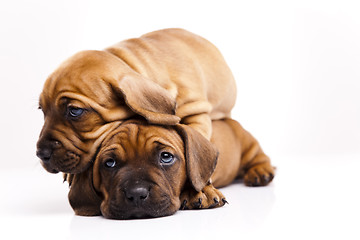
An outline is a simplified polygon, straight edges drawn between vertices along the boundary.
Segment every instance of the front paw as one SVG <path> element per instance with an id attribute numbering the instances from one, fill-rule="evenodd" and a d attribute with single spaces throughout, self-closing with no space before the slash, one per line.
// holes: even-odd
<path id="1" fill-rule="evenodd" d="M 180 208 L 181 210 L 188 209 L 204 209 L 215 208 L 220 207 L 226 204 L 227 202 L 223 194 L 211 184 L 207 184 L 200 192 L 196 192 L 193 188 L 189 188 L 189 189 L 183 191 L 180 197 L 181 202 L 182 204 Z"/>
<path id="2" fill-rule="evenodd" d="M 268 184 L 273 180 L 275 172 L 275 168 L 271 166 L 269 162 L 265 162 L 265 163 L 258 164 L 252 167 L 245 173 L 244 177 L 244 181 L 245 185 L 254 187 L 257 186 L 264 186 Z"/>

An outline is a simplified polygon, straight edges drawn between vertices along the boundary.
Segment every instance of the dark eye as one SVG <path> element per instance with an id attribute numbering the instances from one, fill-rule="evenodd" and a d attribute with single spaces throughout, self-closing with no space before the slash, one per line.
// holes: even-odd
<path id="1" fill-rule="evenodd" d="M 114 159 L 111 158 L 107 159 L 104 163 L 105 167 L 110 168 L 114 168 L 116 165 L 116 161 Z"/>
<path id="2" fill-rule="evenodd" d="M 172 153 L 166 152 L 162 152 L 160 155 L 160 160 L 161 164 L 166 164 L 164 165 L 171 164 L 173 163 L 175 159 L 174 155 L 170 154 Z"/>
<path id="3" fill-rule="evenodd" d="M 75 118 L 79 117 L 84 113 L 84 109 L 82 108 L 72 107 L 68 107 L 68 113 L 70 117 Z"/>

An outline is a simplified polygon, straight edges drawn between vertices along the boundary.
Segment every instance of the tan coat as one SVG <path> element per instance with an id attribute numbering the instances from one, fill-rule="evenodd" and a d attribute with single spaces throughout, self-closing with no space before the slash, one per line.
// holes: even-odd
<path id="1" fill-rule="evenodd" d="M 43 111 L 45 116 L 45 122 L 37 145 L 38 149 L 37 154 L 42 160 L 43 167 L 51 172 L 79 173 L 87 169 L 99 145 L 109 131 L 117 127 L 117 121 L 139 116 L 143 117 L 150 123 L 166 125 L 174 125 L 180 122 L 194 128 L 209 140 L 211 135 L 211 120 L 215 120 L 230 117 L 230 112 L 235 103 L 236 93 L 235 82 L 231 72 L 220 53 L 210 42 L 196 35 L 181 29 L 166 29 L 147 34 L 140 37 L 123 41 L 102 51 L 84 51 L 76 54 L 65 62 L 47 79 L 40 97 L 40 107 Z"/>

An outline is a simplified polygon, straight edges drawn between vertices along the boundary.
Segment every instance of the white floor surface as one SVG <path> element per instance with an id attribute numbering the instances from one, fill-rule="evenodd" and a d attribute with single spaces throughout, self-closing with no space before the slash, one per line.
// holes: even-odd
<path id="1" fill-rule="evenodd" d="M 9 239 L 147 239 L 274 239 L 360 239 L 360 192 L 359 183 L 360 155 L 343 155 L 338 156 L 285 157 L 277 158 L 274 162 L 277 167 L 277 174 L 273 183 L 266 187 L 254 188 L 245 187 L 243 184 L 237 183 L 222 189 L 229 202 L 227 206 L 217 209 L 189 211 L 179 211 L 173 216 L 154 219 L 140 220 L 108 220 L 101 217 L 83 217 L 75 216 L 67 200 L 68 187 L 66 183 L 62 184 L 61 174 L 54 175 L 47 173 L 39 165 L 30 170 L 0 169 L 1 196 L 0 201 L 0 217 L 1 235 Z"/>

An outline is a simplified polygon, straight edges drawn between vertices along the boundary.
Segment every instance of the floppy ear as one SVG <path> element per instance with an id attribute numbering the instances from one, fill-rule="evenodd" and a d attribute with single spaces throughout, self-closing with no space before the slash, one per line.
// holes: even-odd
<path id="1" fill-rule="evenodd" d="M 218 156 L 218 152 L 212 143 L 203 136 L 198 132 L 192 128 L 186 125 L 180 124 L 176 126 L 178 132 L 183 139 L 184 143 L 186 163 L 187 173 L 188 178 L 194 189 L 198 192 L 202 190 L 208 182 L 215 169 L 217 161 Z"/>
<path id="2" fill-rule="evenodd" d="M 74 211 L 76 215 L 85 216 L 96 216 L 101 215 L 100 208 L 101 201 L 102 201 L 95 191 L 92 181 L 92 166 L 87 170 L 79 174 L 75 174 L 72 179 L 69 193 L 68 197 L 70 204 Z"/>
<path id="3" fill-rule="evenodd" d="M 180 122 L 180 118 L 175 115 L 176 106 L 176 102 L 175 100 L 166 89 L 163 88 L 159 85 L 145 78 L 140 75 L 127 75 L 118 82 L 115 88 L 122 93 L 126 104 L 136 113 L 144 117 L 149 122 L 155 124 L 170 125 L 174 125 Z"/>

